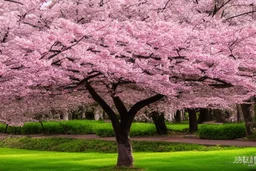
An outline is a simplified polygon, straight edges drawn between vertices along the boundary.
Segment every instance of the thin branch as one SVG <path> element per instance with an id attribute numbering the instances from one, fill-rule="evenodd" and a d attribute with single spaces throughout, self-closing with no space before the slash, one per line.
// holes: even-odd
<path id="1" fill-rule="evenodd" d="M 8 26 L 7 31 L 4 36 L 1 42 L 4 43 L 5 43 L 9 34 L 9 30 L 10 28 Z"/>
<path id="2" fill-rule="evenodd" d="M 225 21 L 238 17 L 249 14 L 254 13 L 256 12 L 256 11 L 250 11 L 248 12 L 242 13 L 228 18 L 226 19 L 225 20 Z"/>
<path id="3" fill-rule="evenodd" d="M 217 88 L 229 88 L 234 86 L 231 84 L 209 84 L 209 86 Z"/>
<path id="4" fill-rule="evenodd" d="M 83 17 L 77 21 L 77 23 L 82 22 L 80 21 L 84 20 L 84 17 Z"/>
<path id="5" fill-rule="evenodd" d="M 161 12 L 163 12 L 167 7 L 170 2 L 170 0 L 168 0 L 165 4 L 165 5 L 162 9 L 161 7 Z"/>
<path id="6" fill-rule="evenodd" d="M 203 82 L 207 80 L 212 80 L 218 82 L 216 83 L 212 83 L 208 85 L 216 88 L 226 88 L 233 87 L 233 85 L 225 81 L 221 80 L 217 78 L 211 78 L 207 76 L 204 76 L 198 79 L 185 79 L 185 81 L 194 82 Z"/>
<path id="7" fill-rule="evenodd" d="M 215 81 L 220 83 L 222 84 L 216 84 L 218 83 L 214 84 L 210 84 L 208 85 L 216 88 L 226 88 L 233 87 L 233 85 L 229 83 L 228 83 L 225 81 L 221 80 L 217 78 L 215 78 L 211 79 Z M 208 78 L 210 79 L 212 78 Z"/>
<path id="8" fill-rule="evenodd" d="M 41 27 L 35 25 L 27 22 L 24 22 L 22 23 L 30 26 L 34 28 L 38 28 L 41 29 Z"/>
<path id="9" fill-rule="evenodd" d="M 53 44 L 49 51 L 49 52 L 53 52 L 54 51 L 54 54 L 51 55 L 47 58 L 50 59 L 51 59 L 63 52 L 70 49 L 74 46 L 76 45 L 85 38 L 87 39 L 90 37 L 86 36 L 81 37 L 78 41 L 77 39 L 75 42 L 75 43 L 67 47 L 63 47 L 61 50 L 52 50 L 52 47 L 57 45 L 59 43 L 58 41 L 56 45 L 56 42 Z M 41 58 L 42 60 L 42 57 Z"/>
<path id="10" fill-rule="evenodd" d="M 161 58 L 156 56 L 155 57 L 153 53 L 152 52 L 149 56 L 135 55 L 133 55 L 134 58 L 143 59 L 148 59 L 161 60 Z"/>
<path id="11" fill-rule="evenodd" d="M 87 84 L 85 83 L 87 82 L 91 79 L 96 77 L 100 75 L 102 75 L 102 73 L 97 71 L 93 71 L 90 73 L 88 73 L 93 75 L 90 75 L 82 80 L 77 84 L 77 87 L 83 84 Z M 94 73 L 96 74 L 91 74 Z"/>
<path id="12" fill-rule="evenodd" d="M 22 5 L 25 5 L 22 3 L 17 1 L 11 0 L 3 0 L 5 1 L 15 3 Z"/>
<path id="13" fill-rule="evenodd" d="M 101 0 L 99 4 L 99 5 L 101 8 L 104 4 L 104 0 Z"/>
<path id="14" fill-rule="evenodd" d="M 221 6 L 217 8 L 217 4 L 215 3 L 214 9 L 212 15 L 212 17 L 221 9 L 232 0 L 228 0 L 227 2 L 223 2 Z"/>

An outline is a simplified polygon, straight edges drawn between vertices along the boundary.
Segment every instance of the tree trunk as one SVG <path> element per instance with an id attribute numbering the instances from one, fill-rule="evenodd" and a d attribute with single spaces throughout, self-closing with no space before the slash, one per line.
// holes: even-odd
<path id="1" fill-rule="evenodd" d="M 236 105 L 237 109 L 237 123 L 240 123 L 241 121 L 241 117 L 243 114 L 241 107 L 241 105 L 239 104 Z"/>
<path id="2" fill-rule="evenodd" d="M 158 134 L 162 135 L 166 135 L 168 132 L 168 130 L 165 123 L 164 113 L 160 113 L 155 111 L 151 113 L 151 116 L 153 120 Z"/>
<path id="3" fill-rule="evenodd" d="M 67 120 L 65 121 L 69 120 L 69 113 L 68 112 L 64 112 L 63 115 L 63 120 Z"/>
<path id="4" fill-rule="evenodd" d="M 4 131 L 4 133 L 7 133 L 7 130 L 9 125 L 7 123 Z"/>
<path id="5" fill-rule="evenodd" d="M 117 116 L 115 112 L 106 102 L 94 89 L 91 85 L 91 83 L 87 80 L 85 80 L 86 85 L 85 83 L 87 89 L 94 100 L 99 104 L 109 117 L 111 121 L 112 125 L 113 128 L 115 132 L 118 149 L 117 167 L 125 166 L 126 167 L 133 167 L 132 147 L 129 135 L 130 133 L 130 129 L 135 116 L 139 110 L 146 106 L 159 100 L 163 98 L 164 96 L 160 94 L 157 94 L 153 96 L 146 99 L 140 101 L 136 103 L 128 110 L 123 102 L 119 97 L 114 94 L 111 94 L 113 101 L 118 112 L 120 116 L 120 120 Z M 114 89 L 115 89 L 117 85 L 113 85 Z"/>
<path id="6" fill-rule="evenodd" d="M 216 122 L 223 123 L 225 122 L 225 118 L 223 113 L 224 112 L 218 109 L 215 109 L 214 112 L 216 118 Z"/>
<path id="7" fill-rule="evenodd" d="M 211 115 L 208 109 L 206 108 L 200 108 L 200 112 L 198 120 L 198 124 L 200 124 L 204 122 L 212 120 L 211 119 Z"/>
<path id="8" fill-rule="evenodd" d="M 42 129 L 42 133 L 45 134 L 45 131 L 44 126 L 42 122 L 43 121 L 39 121 Z"/>
<path id="9" fill-rule="evenodd" d="M 196 114 L 196 110 L 194 109 L 188 109 L 189 117 L 189 131 L 190 133 L 194 133 L 194 132 L 198 131 L 198 127 Z"/>
<path id="10" fill-rule="evenodd" d="M 129 131 L 127 130 L 119 130 L 116 136 L 117 144 L 117 149 L 118 153 L 117 162 L 116 166 L 119 167 L 123 167 L 123 166 L 131 168 L 133 167 L 133 162 L 134 160 L 132 154 L 132 146 L 129 135 Z"/>
<path id="11" fill-rule="evenodd" d="M 94 120 L 95 116 L 94 117 L 94 112 L 92 111 L 86 111 L 85 114 L 87 120 Z"/>
<path id="12" fill-rule="evenodd" d="M 180 110 L 177 110 L 174 116 L 174 119 L 176 123 L 180 123 L 181 121 L 181 114 Z"/>
<path id="13" fill-rule="evenodd" d="M 249 136 L 253 134 L 252 130 L 253 126 L 252 123 L 253 125 L 252 121 L 251 110 L 250 112 L 251 108 L 251 104 L 241 104 L 241 107 L 245 123 L 246 131 L 246 135 Z"/>

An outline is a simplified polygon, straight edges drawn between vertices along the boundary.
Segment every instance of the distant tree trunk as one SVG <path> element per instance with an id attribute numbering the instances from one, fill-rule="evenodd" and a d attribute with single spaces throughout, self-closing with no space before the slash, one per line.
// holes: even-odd
<path id="1" fill-rule="evenodd" d="M 250 109 L 251 111 L 251 107 L 252 105 L 250 104 L 241 104 L 241 107 L 245 123 L 246 131 L 246 135 L 249 136 L 253 134 L 252 130 L 253 126 L 251 113 Z"/>
<path id="2" fill-rule="evenodd" d="M 164 113 L 160 113 L 156 111 L 155 111 L 151 113 L 151 116 L 153 120 L 158 134 L 162 135 L 166 135 L 168 132 L 168 130 L 165 123 Z"/>
<path id="3" fill-rule="evenodd" d="M 223 113 L 224 112 L 218 109 L 215 109 L 214 112 L 216 120 L 216 122 L 223 123 L 225 122 L 225 118 Z"/>
<path id="4" fill-rule="evenodd" d="M 69 113 L 68 112 L 64 112 L 63 115 L 63 120 L 69 120 Z"/>
<path id="5" fill-rule="evenodd" d="M 174 119 L 176 123 L 180 123 L 181 121 L 181 114 L 180 110 L 177 110 L 174 116 Z"/>
<path id="6" fill-rule="evenodd" d="M 256 104 L 254 104 L 256 103 L 252 104 L 251 110 L 252 120 L 254 123 L 256 120 L 255 121 L 256 118 Z"/>
<path id="7" fill-rule="evenodd" d="M 102 118 L 103 116 L 102 120 L 108 119 L 107 118 L 106 113 L 103 109 Z"/>
<path id="8" fill-rule="evenodd" d="M 192 133 L 198 131 L 198 126 L 197 121 L 196 110 L 194 109 L 188 109 L 189 117 L 189 132 Z"/>
<path id="9" fill-rule="evenodd" d="M 44 133 L 45 135 L 45 131 L 44 126 L 42 122 L 43 121 L 39 121 L 42 128 L 43 135 Z"/>
<path id="10" fill-rule="evenodd" d="M 85 113 L 86 119 L 90 120 L 94 120 L 94 112 L 92 111 L 86 111 Z"/>
<path id="11" fill-rule="evenodd" d="M 241 105 L 239 104 L 236 105 L 237 111 L 237 123 L 240 123 L 241 121 L 241 117 L 243 114 L 241 107 Z"/>
<path id="12" fill-rule="evenodd" d="M 85 106 L 82 106 L 82 105 L 78 107 L 78 117 L 80 120 L 84 119 L 85 113 Z"/>
<path id="13" fill-rule="evenodd" d="M 9 125 L 7 123 L 4 131 L 4 133 L 7 133 L 7 130 Z"/>
<path id="14" fill-rule="evenodd" d="M 198 124 L 200 124 L 204 122 L 212 120 L 211 119 L 211 115 L 208 109 L 206 108 L 200 108 L 200 112 L 198 120 Z"/>

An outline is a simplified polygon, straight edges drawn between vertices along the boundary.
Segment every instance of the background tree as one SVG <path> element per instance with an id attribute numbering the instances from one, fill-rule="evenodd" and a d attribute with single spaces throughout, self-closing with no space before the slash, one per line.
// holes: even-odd
<path id="1" fill-rule="evenodd" d="M 211 111 L 209 109 L 205 108 L 200 108 L 199 111 L 200 112 L 199 115 L 198 120 L 198 124 L 202 124 L 201 123 L 213 120 L 213 116 L 211 115 Z"/>
<path id="2" fill-rule="evenodd" d="M 166 125 L 165 122 L 165 117 L 164 113 L 159 113 L 158 111 L 154 111 L 150 114 L 152 118 L 156 128 L 158 134 L 163 135 L 164 135 L 168 134 L 168 130 Z"/>
<path id="3" fill-rule="evenodd" d="M 189 117 L 189 131 L 190 133 L 194 133 L 194 132 L 198 131 L 198 127 L 197 116 L 197 110 L 195 109 L 187 109 Z"/>
<path id="4" fill-rule="evenodd" d="M 254 127 L 253 123 L 254 107 L 253 103 L 255 99 L 253 98 L 255 97 L 251 97 L 247 102 L 248 103 L 241 104 L 241 109 L 243 116 L 245 124 L 246 131 L 246 135 L 249 136 L 253 134 L 253 127 Z"/>
<path id="5" fill-rule="evenodd" d="M 179 110 L 178 109 L 174 115 L 174 121 L 178 123 L 182 122 L 181 121 L 181 111 Z"/>

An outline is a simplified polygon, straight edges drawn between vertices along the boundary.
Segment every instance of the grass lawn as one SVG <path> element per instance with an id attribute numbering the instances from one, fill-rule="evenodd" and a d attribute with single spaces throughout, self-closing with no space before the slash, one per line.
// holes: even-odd
<path id="1" fill-rule="evenodd" d="M 189 129 L 189 125 L 185 123 L 173 123 L 167 122 L 166 125 L 168 129 L 168 130 L 179 131 L 183 131 L 185 129 Z"/>
<path id="2" fill-rule="evenodd" d="M 72 171 L 116 171 L 113 168 L 116 162 L 116 154 L 110 153 L 78 153 L 56 152 L 37 151 L 5 148 L 0 148 L 0 171 Z M 235 157 L 241 156 L 256 156 L 256 148 L 246 148 L 242 149 L 219 151 L 208 151 L 204 152 L 194 151 L 179 152 L 149 153 L 134 153 L 135 163 L 135 167 L 142 169 L 135 169 L 133 170 L 140 171 L 199 171 L 203 170 L 208 171 L 224 171 L 256 170 L 256 165 L 249 167 L 243 164 L 234 164 Z"/>

